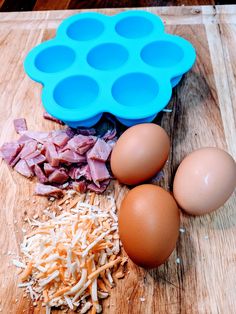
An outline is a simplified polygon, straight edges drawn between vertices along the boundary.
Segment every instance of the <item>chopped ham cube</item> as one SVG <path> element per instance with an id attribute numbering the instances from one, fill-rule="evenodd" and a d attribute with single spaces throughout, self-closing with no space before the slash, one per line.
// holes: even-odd
<path id="1" fill-rule="evenodd" d="M 24 145 L 20 153 L 20 158 L 24 159 L 29 155 L 34 154 L 37 149 L 37 141 L 33 140 L 29 140 L 31 141 L 27 141 Z"/>
<path id="2" fill-rule="evenodd" d="M 73 167 L 70 167 L 68 174 L 71 179 L 75 180 L 76 178 L 76 174 L 77 170 L 81 169 L 75 166 L 71 166 Z"/>
<path id="3" fill-rule="evenodd" d="M 74 190 L 80 193 L 85 193 L 87 189 L 86 183 L 85 181 L 81 181 L 77 182 L 76 181 L 72 183 L 72 186 Z"/>
<path id="4" fill-rule="evenodd" d="M 71 150 L 66 150 L 66 151 L 59 153 L 59 159 L 61 162 L 76 163 L 82 163 L 86 161 L 86 157 L 84 156 L 82 156 L 75 152 Z"/>
<path id="5" fill-rule="evenodd" d="M 117 131 L 115 127 L 114 129 L 110 130 L 111 129 L 107 130 L 107 131 L 103 136 L 102 138 L 106 141 L 111 140 L 112 140 L 116 137 Z"/>
<path id="6" fill-rule="evenodd" d="M 17 162 L 21 159 L 20 156 L 20 154 L 16 155 L 16 157 L 10 162 L 10 166 L 13 167 L 15 166 Z"/>
<path id="7" fill-rule="evenodd" d="M 105 181 L 101 183 L 100 187 L 99 187 L 93 183 L 91 183 L 87 186 L 88 190 L 92 191 L 96 193 L 103 193 L 107 188 L 109 184 L 109 180 L 105 180 Z"/>
<path id="8" fill-rule="evenodd" d="M 92 178 L 89 166 L 87 165 L 89 164 L 85 165 L 84 165 L 79 168 L 78 167 L 75 173 L 75 179 L 79 179 L 80 177 L 84 177 L 86 180 L 91 181 L 92 181 Z"/>
<path id="9" fill-rule="evenodd" d="M 49 176 L 53 171 L 57 169 L 56 167 L 52 167 L 49 163 L 44 163 L 44 174 L 45 172 L 46 176 Z"/>
<path id="10" fill-rule="evenodd" d="M 94 144 L 96 140 L 97 139 L 92 136 L 76 135 L 78 136 L 74 136 L 68 143 L 68 146 L 74 151 L 82 155 L 90 149 Z"/>
<path id="11" fill-rule="evenodd" d="M 92 149 L 88 152 L 87 156 L 88 158 L 102 161 L 106 162 L 110 154 L 112 149 L 110 145 L 108 144 L 103 140 L 99 138 L 98 138 L 95 144 Z"/>
<path id="12" fill-rule="evenodd" d="M 15 170 L 22 175 L 28 178 L 33 177 L 34 174 L 28 165 L 25 160 L 22 159 L 15 165 L 14 170 Z"/>
<path id="13" fill-rule="evenodd" d="M 47 196 L 59 197 L 63 196 L 63 191 L 60 189 L 56 187 L 50 185 L 46 185 L 39 183 L 37 183 L 35 189 L 35 193 L 36 195 Z"/>
<path id="14" fill-rule="evenodd" d="M 17 141 L 19 144 L 23 144 L 30 140 L 31 140 L 31 138 L 27 136 L 27 135 L 23 133 Z"/>
<path id="15" fill-rule="evenodd" d="M 45 145 L 46 149 L 46 158 L 50 165 L 54 167 L 60 166 L 59 165 L 59 157 L 56 149 L 54 144 L 49 142 Z"/>
<path id="16" fill-rule="evenodd" d="M 43 163 L 46 159 L 46 157 L 42 154 L 41 153 L 37 154 L 37 152 L 35 152 L 35 156 L 33 157 L 32 158 L 33 154 L 32 153 L 30 158 L 28 155 L 26 159 L 25 159 L 27 163 L 30 166 L 28 167 L 32 167 L 39 164 Z"/>
<path id="17" fill-rule="evenodd" d="M 15 130 L 18 134 L 23 131 L 26 131 L 27 130 L 27 126 L 26 121 L 24 118 L 17 118 L 19 119 L 14 119 L 13 123 L 14 123 Z"/>
<path id="18" fill-rule="evenodd" d="M 58 169 L 57 169 L 52 173 L 50 174 L 48 178 L 49 182 L 53 183 L 57 183 L 61 184 L 65 183 L 68 179 L 69 177 L 65 170 L 62 168 Z"/>
<path id="19" fill-rule="evenodd" d="M 60 148 L 64 147 L 70 139 L 70 137 L 65 133 L 67 132 L 61 131 L 57 133 L 58 134 L 53 135 L 52 142 L 54 144 Z"/>
<path id="20" fill-rule="evenodd" d="M 94 183 L 99 187 L 101 187 L 100 186 L 99 182 L 104 180 L 110 178 L 110 176 L 105 163 L 101 161 L 95 160 L 93 160 L 89 158 L 88 157 L 87 161 L 90 169 L 91 175 L 92 178 Z"/>
<path id="21" fill-rule="evenodd" d="M 21 151 L 22 147 L 23 146 L 16 142 L 11 142 L 3 144 L 1 148 L 0 149 L 1 157 L 10 165 L 11 163 L 19 152 Z"/>
<path id="22" fill-rule="evenodd" d="M 50 136 L 50 133 L 48 132 L 32 131 L 24 131 L 26 132 L 21 132 L 21 134 L 26 136 L 30 138 L 35 140 L 40 143 L 45 143 L 43 142 L 47 141 Z"/>
<path id="23" fill-rule="evenodd" d="M 37 177 L 40 183 L 47 183 L 48 181 L 47 177 L 45 175 L 40 167 L 36 164 L 35 163 L 34 170 L 35 174 Z"/>

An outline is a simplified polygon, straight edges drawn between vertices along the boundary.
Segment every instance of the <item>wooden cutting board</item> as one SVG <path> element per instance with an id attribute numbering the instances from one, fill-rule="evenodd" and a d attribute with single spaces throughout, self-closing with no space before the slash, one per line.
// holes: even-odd
<path id="1" fill-rule="evenodd" d="M 197 61 L 194 67 L 174 90 L 172 99 L 168 107 L 173 112 L 165 112 L 159 116 L 159 121 L 171 137 L 171 153 L 164 172 L 165 177 L 161 185 L 171 190 L 173 176 L 179 163 L 186 154 L 202 146 L 217 146 L 226 150 L 236 157 L 236 31 L 236 6 L 209 7 L 170 7 L 145 9 L 161 16 L 165 22 L 167 31 L 184 37 L 193 43 L 197 51 Z M 187 313 L 236 313 L 236 193 L 224 206 L 213 214 L 196 218 L 181 214 L 181 227 L 185 232 L 180 233 L 177 247 L 167 263 L 156 270 L 145 271 L 129 262 L 126 278 L 120 281 L 108 299 L 103 303 L 104 313 L 120 314 Z M 42 119 L 42 109 L 40 97 L 41 89 L 40 85 L 30 80 L 24 72 L 22 63 L 28 51 L 37 44 L 52 37 L 60 21 L 78 11 L 50 11 L 52 12 L 0 13 L 0 144 L 16 137 L 12 122 L 15 117 L 26 117 L 29 129 L 46 130 L 57 128 L 55 124 Z M 11 171 L 2 160 L 0 166 L 0 296 L 0 313 L 9 314 L 44 313 L 44 309 L 33 306 L 28 299 L 23 297 L 23 291 L 17 287 L 17 279 L 16 270 L 11 261 L 14 256 L 19 254 L 19 247 L 22 237 L 22 228 L 26 225 L 24 221 L 26 216 L 32 217 L 36 213 L 40 214 L 47 204 L 47 200 L 33 195 L 34 183 Z M 126 189 L 115 192 L 119 203 Z M 105 14 L 115 14 L 121 10 L 101 10 Z"/>

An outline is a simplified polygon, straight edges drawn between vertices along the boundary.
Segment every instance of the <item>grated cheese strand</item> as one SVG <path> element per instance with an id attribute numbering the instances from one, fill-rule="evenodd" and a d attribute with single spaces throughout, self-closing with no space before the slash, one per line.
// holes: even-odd
<path id="1" fill-rule="evenodd" d="M 113 261 L 110 262 L 102 266 L 95 271 L 87 277 L 89 278 L 87 279 L 92 279 L 99 275 L 102 272 L 107 269 L 112 267 L 118 263 L 121 262 L 122 258 L 120 257 L 119 257 Z"/>
<path id="2" fill-rule="evenodd" d="M 81 288 L 85 282 L 87 278 L 87 271 L 86 269 L 82 269 L 82 273 L 81 277 L 79 281 L 76 285 L 71 288 L 72 289 L 65 294 L 72 294 L 76 292 L 80 289 L 81 289 Z"/>
<path id="3" fill-rule="evenodd" d="M 109 230 L 101 234 L 95 241 L 90 244 L 82 254 L 82 257 L 84 257 L 88 254 L 89 250 L 90 250 L 99 242 L 107 235 L 118 228 L 114 227 Z"/>
<path id="4" fill-rule="evenodd" d="M 49 276 L 45 279 L 39 281 L 39 285 L 41 286 L 45 286 L 46 285 L 54 279 L 58 277 L 59 275 L 59 271 L 57 270 L 54 272 Z"/>

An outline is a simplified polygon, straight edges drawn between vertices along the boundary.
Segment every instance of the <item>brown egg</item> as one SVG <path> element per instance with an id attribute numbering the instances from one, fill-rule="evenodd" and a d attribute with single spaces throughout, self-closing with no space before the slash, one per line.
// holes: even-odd
<path id="1" fill-rule="evenodd" d="M 118 140 L 111 154 L 111 168 L 114 175 L 121 183 L 132 185 L 140 183 L 153 177 L 164 165 L 168 157 L 170 146 L 170 141 L 168 136 L 164 129 L 157 125 L 152 123 L 146 123 L 132 126 L 124 132 Z"/>
<path id="2" fill-rule="evenodd" d="M 120 239 L 127 254 L 133 262 L 140 266 L 148 268 L 154 268 L 164 263 L 175 248 L 179 232 L 180 218 L 179 210 L 173 197 L 166 191 L 162 188 L 151 184 L 143 184 L 130 190 L 122 202 L 119 213 L 119 218 L 118 222 Z"/>
<path id="3" fill-rule="evenodd" d="M 208 213 L 217 209 L 224 204 L 233 192 L 236 185 L 236 166 L 235 162 L 231 156 L 223 150 L 216 148 L 201 148 L 188 155 L 181 163 L 175 175 L 173 187 L 174 196 L 180 207 L 190 214 L 195 215 L 199 215 Z"/>

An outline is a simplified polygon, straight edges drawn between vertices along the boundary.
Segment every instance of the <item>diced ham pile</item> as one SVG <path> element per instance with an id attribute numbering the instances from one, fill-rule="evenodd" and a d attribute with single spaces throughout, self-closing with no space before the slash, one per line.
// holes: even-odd
<path id="1" fill-rule="evenodd" d="M 100 193 L 106 189 L 109 183 L 110 177 L 106 164 L 115 142 L 116 129 L 108 130 L 102 137 L 96 136 L 96 132 L 94 128 L 86 129 L 72 129 L 70 128 L 48 132 L 30 131 L 26 130 L 26 124 L 24 119 L 16 119 L 14 122 L 16 132 L 20 134 L 20 138 L 16 141 L 3 144 L 0 150 L 1 157 L 15 170 L 22 175 L 28 178 L 35 176 L 38 178 L 39 183 L 37 183 L 35 193 L 39 195 L 60 197 L 63 193 L 62 190 L 68 188 L 72 188 L 80 192 L 84 192 L 88 189 L 95 192 Z"/>

